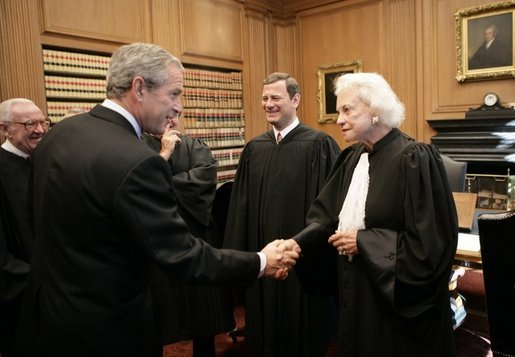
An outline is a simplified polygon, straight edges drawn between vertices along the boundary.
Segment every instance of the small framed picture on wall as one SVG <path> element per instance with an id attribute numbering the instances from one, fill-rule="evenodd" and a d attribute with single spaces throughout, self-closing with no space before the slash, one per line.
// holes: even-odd
<path id="1" fill-rule="evenodd" d="M 318 122 L 323 124 L 328 123 L 336 123 L 338 115 L 336 109 L 336 98 L 334 94 L 334 81 L 341 75 L 345 73 L 361 72 L 362 68 L 362 64 L 361 60 L 353 60 L 351 61 L 319 66 L 317 71 L 318 79 L 318 93 L 319 109 L 320 113 Z"/>
<path id="2" fill-rule="evenodd" d="M 515 1 L 503 1 L 459 10 L 455 13 L 456 29 L 457 69 L 456 79 L 460 82 L 475 80 L 487 80 L 505 78 L 515 78 L 515 32 Z"/>

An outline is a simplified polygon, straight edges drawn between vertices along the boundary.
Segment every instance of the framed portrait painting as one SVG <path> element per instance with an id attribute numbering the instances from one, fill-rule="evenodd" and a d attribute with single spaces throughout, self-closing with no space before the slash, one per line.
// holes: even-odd
<path id="1" fill-rule="evenodd" d="M 334 94 L 334 81 L 342 74 L 346 73 L 361 72 L 362 68 L 362 64 L 361 60 L 352 60 L 352 61 L 320 66 L 317 71 L 318 79 L 318 93 L 319 109 L 320 113 L 318 123 L 336 123 L 338 115 L 336 109 L 336 98 Z"/>
<path id="2" fill-rule="evenodd" d="M 515 78 L 515 2 L 511 0 L 458 10 L 455 14 L 456 26 L 457 72 L 456 79 L 460 82 L 472 80 L 487 80 L 505 78 Z"/>

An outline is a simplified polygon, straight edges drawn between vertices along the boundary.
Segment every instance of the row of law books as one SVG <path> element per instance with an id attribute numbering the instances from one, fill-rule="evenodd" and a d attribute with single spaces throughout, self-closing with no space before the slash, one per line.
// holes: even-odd
<path id="1" fill-rule="evenodd" d="M 106 97 L 106 79 L 100 79 L 78 78 L 71 77 L 49 76 L 45 76 L 45 82 L 46 96 L 49 98 L 71 98 L 92 99 L 101 100 Z"/>
<path id="2" fill-rule="evenodd" d="M 194 69 L 186 69 L 184 73 L 184 85 L 190 87 L 218 88 L 223 89 L 242 90 L 242 77 L 241 72 L 224 72 Z"/>
<path id="3" fill-rule="evenodd" d="M 242 150 L 243 152 L 243 147 L 239 147 L 237 148 L 232 148 L 224 149 L 212 150 L 212 154 L 214 158 L 218 161 L 219 166 L 237 165 L 241 156 Z"/>
<path id="4" fill-rule="evenodd" d="M 107 56 L 95 55 L 48 49 L 43 49 L 43 57 L 44 71 L 49 72 L 72 73 L 76 73 L 85 75 L 104 76 L 106 75 L 110 61 L 110 57 Z"/>
<path id="5" fill-rule="evenodd" d="M 218 171 L 217 174 L 218 185 L 219 185 L 227 181 L 235 180 L 234 179 L 234 178 L 236 174 L 236 169 L 230 169 L 226 170 Z"/>
<path id="6" fill-rule="evenodd" d="M 229 109 L 207 108 L 186 108 L 181 114 L 182 122 L 184 126 L 190 128 L 235 127 L 244 126 L 244 113 L 243 109 Z"/>
<path id="7" fill-rule="evenodd" d="M 243 146 L 245 143 L 243 128 L 194 128 L 192 129 L 186 129 L 186 134 L 187 134 L 193 137 L 201 139 L 203 142 L 211 148 L 217 148 L 237 146 Z"/>
<path id="8" fill-rule="evenodd" d="M 243 95 L 241 91 L 234 91 L 221 89 L 189 88 L 184 88 L 183 96 L 182 98 L 184 107 L 195 108 L 193 107 L 210 108 L 243 108 Z"/>
<path id="9" fill-rule="evenodd" d="M 82 109 L 88 111 L 94 107 L 98 103 L 88 102 L 73 102 L 51 101 L 47 101 L 47 108 L 48 118 L 54 123 L 60 121 L 67 112 L 72 109 Z"/>

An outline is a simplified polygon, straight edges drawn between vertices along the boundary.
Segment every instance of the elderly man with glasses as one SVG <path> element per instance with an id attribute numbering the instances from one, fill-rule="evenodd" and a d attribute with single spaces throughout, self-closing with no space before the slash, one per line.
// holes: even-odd
<path id="1" fill-rule="evenodd" d="M 5 357 L 12 356 L 12 348 L 21 302 L 23 290 L 30 265 L 30 259 L 32 252 L 33 234 L 29 211 L 29 203 L 28 199 L 30 171 L 31 167 L 30 156 L 49 127 L 50 121 L 46 119 L 41 110 L 30 100 L 22 98 L 14 98 L 0 103 L 0 132 L 5 136 L 6 140 L 0 147 L 0 356 Z"/>

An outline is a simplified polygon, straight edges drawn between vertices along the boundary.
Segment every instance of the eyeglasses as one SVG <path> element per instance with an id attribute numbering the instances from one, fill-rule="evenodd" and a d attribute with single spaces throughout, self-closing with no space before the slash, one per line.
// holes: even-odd
<path id="1" fill-rule="evenodd" d="M 24 126 L 26 130 L 30 131 L 35 129 L 38 126 L 36 125 L 41 125 L 44 129 L 48 129 L 50 127 L 51 123 L 51 121 L 47 119 L 48 120 L 34 121 L 28 121 L 23 123 L 15 122 L 10 122 L 14 124 L 22 125 Z"/>

